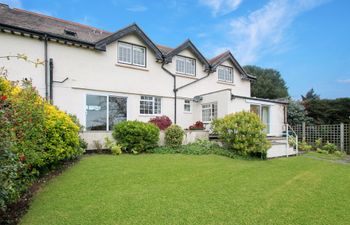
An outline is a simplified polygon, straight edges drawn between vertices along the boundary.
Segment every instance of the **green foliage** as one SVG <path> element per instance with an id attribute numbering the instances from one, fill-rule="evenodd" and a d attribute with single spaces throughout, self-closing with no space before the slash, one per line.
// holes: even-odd
<path id="1" fill-rule="evenodd" d="M 117 142 L 123 146 L 123 149 L 128 152 L 139 153 L 155 147 L 158 145 L 160 129 L 157 126 L 151 123 L 146 123 L 138 121 L 124 121 L 119 123 L 114 127 L 113 136 Z"/>
<path id="2" fill-rule="evenodd" d="M 322 148 L 323 145 L 322 138 L 319 138 L 315 140 L 315 149 L 320 148 Z"/>
<path id="3" fill-rule="evenodd" d="M 173 147 L 178 147 L 178 146 L 182 145 L 183 138 L 185 133 L 181 127 L 177 125 L 172 125 L 166 129 L 165 132 L 165 142 L 166 146 Z"/>
<path id="4" fill-rule="evenodd" d="M 111 147 L 116 143 L 108 137 L 105 137 L 104 147 L 107 149 L 111 149 Z"/>
<path id="5" fill-rule="evenodd" d="M 261 121 L 259 117 L 255 113 L 247 112 L 241 112 L 233 114 L 227 115 L 224 118 L 215 120 L 212 122 L 213 131 L 218 134 L 220 139 L 227 148 L 234 153 L 244 156 L 259 156 L 265 158 L 268 150 L 271 145 L 267 139 L 264 131 L 265 125 Z"/>
<path id="6" fill-rule="evenodd" d="M 321 97 L 317 94 L 315 92 L 313 88 L 311 88 L 306 94 L 304 97 L 303 95 L 301 96 L 303 101 L 314 100 L 319 100 L 320 98 Z"/>
<path id="7" fill-rule="evenodd" d="M 289 96 L 288 91 L 286 84 L 279 71 L 272 69 L 266 69 L 255 66 L 248 65 L 244 66 L 244 70 L 249 74 L 256 76 L 257 80 L 254 82 L 252 82 L 251 89 L 251 95 L 254 97 L 266 98 L 270 99 L 285 98 Z"/>
<path id="8" fill-rule="evenodd" d="M 111 147 L 111 153 L 114 155 L 118 155 L 122 154 L 122 146 L 118 144 L 113 144 Z"/>
<path id="9" fill-rule="evenodd" d="M 349 124 L 350 122 L 349 114 L 350 102 L 350 98 L 338 98 L 336 99 L 316 99 L 303 101 L 303 104 L 307 112 L 307 116 L 313 118 L 315 124 L 338 124 L 342 123 Z"/>
<path id="10" fill-rule="evenodd" d="M 228 150 L 220 146 L 216 143 L 206 140 L 200 140 L 200 139 L 195 142 L 190 144 L 180 146 L 173 148 L 175 147 L 164 146 L 151 149 L 147 151 L 148 153 L 167 154 L 175 154 L 180 153 L 178 154 L 195 155 L 205 155 L 212 154 L 224 156 L 232 158 L 236 157 L 237 156 Z"/>
<path id="11" fill-rule="evenodd" d="M 288 142 L 290 146 L 296 147 L 296 138 L 293 136 L 289 136 L 288 138 Z"/>
<path id="12" fill-rule="evenodd" d="M 334 144 L 327 141 L 327 142 L 322 148 L 322 150 L 324 150 L 331 154 L 332 154 L 337 151 L 338 151 L 338 149 L 337 145 Z"/>
<path id="13" fill-rule="evenodd" d="M 303 123 L 304 121 L 306 124 L 310 124 L 313 122 L 312 118 L 307 116 L 307 113 L 304 106 L 303 105 L 300 101 L 296 101 L 290 100 L 288 105 L 287 110 L 288 123 L 291 125 L 299 125 Z"/>
<path id="14" fill-rule="evenodd" d="M 122 145 L 115 143 L 115 141 L 111 140 L 109 137 L 105 137 L 105 141 L 104 145 L 106 149 L 109 149 L 113 155 L 118 155 L 122 154 Z"/>
<path id="15" fill-rule="evenodd" d="M 79 156 L 82 152 L 82 144 L 79 137 L 79 128 L 69 116 L 43 100 L 33 86 L 30 81 L 23 81 L 21 86 L 16 82 L 11 82 L 4 77 L 0 77 L 0 169 L 1 173 L 0 208 L 4 210 L 6 205 L 16 200 L 20 195 L 38 175 L 56 166 L 62 161 L 71 159 Z"/>
<path id="16" fill-rule="evenodd" d="M 338 157 L 341 158 L 342 158 L 347 155 L 346 154 L 346 153 L 338 150 L 333 153 L 333 154 Z"/>
<path id="17" fill-rule="evenodd" d="M 103 147 L 102 143 L 98 140 L 93 140 L 93 146 L 97 153 L 102 153 Z"/>
<path id="18" fill-rule="evenodd" d="M 328 154 L 330 153 L 326 150 L 322 150 L 324 149 L 317 148 L 316 151 L 317 153 L 324 154 Z"/>
<path id="19" fill-rule="evenodd" d="M 312 146 L 307 143 L 308 142 L 303 141 L 301 143 L 300 141 L 298 148 L 300 148 L 298 149 L 302 151 L 309 152 L 312 148 Z"/>

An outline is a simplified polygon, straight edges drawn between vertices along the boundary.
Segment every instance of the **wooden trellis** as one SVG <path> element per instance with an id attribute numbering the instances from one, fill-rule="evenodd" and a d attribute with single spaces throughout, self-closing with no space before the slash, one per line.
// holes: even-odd
<path id="1" fill-rule="evenodd" d="M 346 151 L 350 154 L 350 124 L 346 124 L 324 125 L 316 125 L 306 126 L 304 122 L 303 124 L 299 125 L 293 126 L 293 129 L 297 134 L 299 138 L 299 141 L 305 141 L 309 144 L 315 144 L 315 141 L 320 138 L 322 139 L 323 143 L 325 143 L 328 141 L 337 145 L 340 150 Z"/>

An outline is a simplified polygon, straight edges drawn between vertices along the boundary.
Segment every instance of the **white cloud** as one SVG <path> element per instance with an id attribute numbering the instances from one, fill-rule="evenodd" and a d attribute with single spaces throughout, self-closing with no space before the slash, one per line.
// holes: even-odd
<path id="1" fill-rule="evenodd" d="M 340 83 L 346 84 L 350 84 L 350 79 L 338 79 L 337 82 Z"/>
<path id="2" fill-rule="evenodd" d="M 245 16 L 230 20 L 228 28 L 230 30 L 228 36 L 229 37 L 227 45 L 233 46 L 232 50 L 233 50 L 240 60 L 241 64 L 253 63 L 266 52 L 277 52 L 284 47 L 286 33 L 293 22 L 299 15 L 324 3 L 329 0 L 271 0 L 261 8 L 256 10 Z"/>
<path id="3" fill-rule="evenodd" d="M 200 0 L 200 3 L 205 5 L 211 8 L 213 16 L 224 15 L 229 13 L 237 9 L 240 4 L 241 4 L 242 0 Z"/>
<path id="4" fill-rule="evenodd" d="M 14 8 L 22 8 L 22 1 L 20 0 L 1 0 L 0 4 L 1 3 L 9 5 L 9 7 Z"/>
<path id="5" fill-rule="evenodd" d="M 143 12 L 149 9 L 145 6 L 141 5 L 134 5 L 136 6 L 132 6 L 128 8 L 127 7 L 127 11 L 136 12 Z"/>

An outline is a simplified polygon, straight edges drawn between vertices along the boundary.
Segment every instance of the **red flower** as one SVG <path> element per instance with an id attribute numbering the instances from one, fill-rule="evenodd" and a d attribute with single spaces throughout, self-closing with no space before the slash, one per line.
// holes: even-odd
<path id="1" fill-rule="evenodd" d="M 3 102 L 4 101 L 7 99 L 7 96 L 1 96 L 0 98 Z"/>

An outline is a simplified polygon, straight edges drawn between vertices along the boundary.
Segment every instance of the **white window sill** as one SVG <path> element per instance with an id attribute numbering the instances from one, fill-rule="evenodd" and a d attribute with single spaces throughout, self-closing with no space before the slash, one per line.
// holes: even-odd
<path id="1" fill-rule="evenodd" d="M 189 111 L 184 111 L 184 114 L 192 114 L 192 111 L 188 112 Z"/>
<path id="2" fill-rule="evenodd" d="M 175 72 L 176 76 L 192 79 L 197 80 L 198 78 L 194 75 L 188 75 L 180 73 L 176 73 Z"/>
<path id="3" fill-rule="evenodd" d="M 144 71 L 148 71 L 150 70 L 145 67 L 135 65 L 129 64 L 131 65 L 127 64 L 117 63 L 115 65 L 119 67 L 128 68 L 138 70 Z"/>
<path id="4" fill-rule="evenodd" d="M 140 117 L 152 117 L 161 116 L 161 114 L 139 114 Z"/>
<path id="5" fill-rule="evenodd" d="M 235 83 L 231 82 L 218 80 L 217 83 L 222 84 L 228 85 L 235 86 Z"/>

